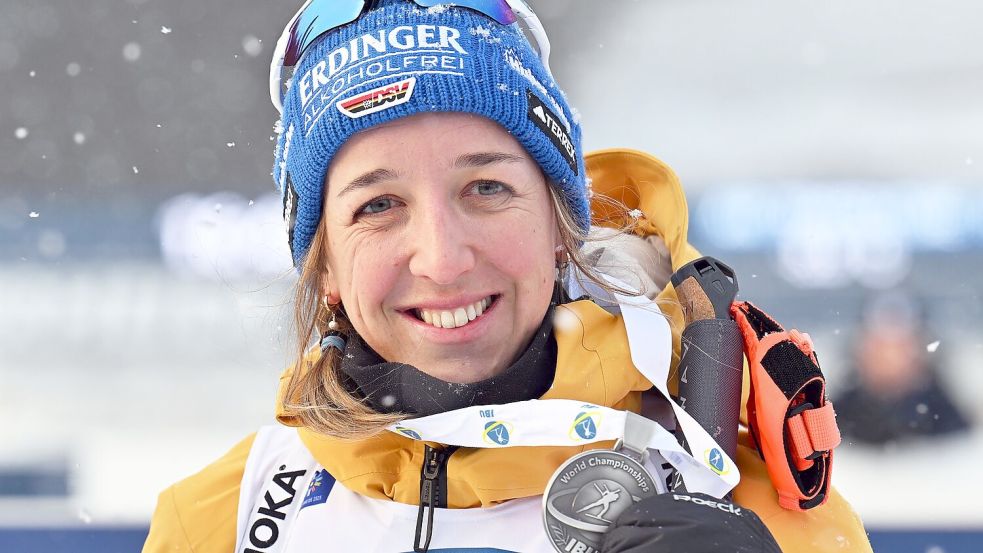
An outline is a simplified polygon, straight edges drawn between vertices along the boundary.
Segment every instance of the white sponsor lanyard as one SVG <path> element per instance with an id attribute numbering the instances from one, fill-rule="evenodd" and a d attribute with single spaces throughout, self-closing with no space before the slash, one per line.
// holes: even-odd
<path id="1" fill-rule="evenodd" d="M 738 468 L 701 425 L 671 399 L 666 384 L 671 358 L 671 333 L 667 321 L 655 304 L 643 296 L 635 298 L 615 294 L 624 318 L 632 361 L 637 369 L 657 388 L 670 403 L 693 454 L 688 453 L 670 432 L 657 423 L 636 414 L 573 400 L 531 400 L 499 405 L 474 406 L 420 418 L 407 419 L 387 429 L 413 439 L 471 448 L 494 448 L 524 446 L 576 446 L 600 441 L 623 440 L 626 446 L 637 451 L 656 450 L 682 475 L 687 490 L 722 497 L 737 485 L 739 478 Z M 605 277 L 615 285 L 626 286 L 610 277 Z"/>

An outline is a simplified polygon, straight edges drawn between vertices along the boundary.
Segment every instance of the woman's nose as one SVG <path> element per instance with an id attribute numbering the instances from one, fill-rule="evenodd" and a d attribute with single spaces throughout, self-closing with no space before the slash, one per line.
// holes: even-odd
<path id="1" fill-rule="evenodd" d="M 413 242 L 409 264 L 410 273 L 415 276 L 427 278 L 440 285 L 449 285 L 454 283 L 458 278 L 472 270 L 475 265 L 474 238 L 476 229 L 469 228 L 464 214 L 456 213 L 451 209 L 437 207 L 426 211 L 413 218 L 410 227 L 409 239 Z"/>

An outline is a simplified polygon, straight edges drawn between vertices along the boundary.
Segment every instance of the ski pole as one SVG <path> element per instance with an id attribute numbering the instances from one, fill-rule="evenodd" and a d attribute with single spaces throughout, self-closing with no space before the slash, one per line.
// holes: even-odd
<path id="1" fill-rule="evenodd" d="M 681 339 L 679 403 L 710 435 L 733 460 L 736 455 L 743 370 L 743 340 L 737 324 L 731 319 L 730 308 L 738 292 L 738 284 L 734 271 L 727 265 L 711 257 L 702 257 L 682 267 L 672 275 L 671 280 L 681 304 L 686 324 Z M 682 491 L 683 483 L 678 474 L 672 489 Z M 679 431 L 680 442 L 689 450 L 684 435 Z"/>

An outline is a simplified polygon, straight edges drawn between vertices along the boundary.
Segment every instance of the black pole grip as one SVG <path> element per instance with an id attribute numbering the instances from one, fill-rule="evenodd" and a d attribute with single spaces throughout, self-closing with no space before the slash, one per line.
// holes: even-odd
<path id="1" fill-rule="evenodd" d="M 708 301 L 711 305 L 716 318 L 723 319 L 730 319 L 730 308 L 736 297 L 739 287 L 735 272 L 727 265 L 712 257 L 706 256 L 697 259 L 685 265 L 676 271 L 671 277 L 671 281 L 676 290 L 681 302 L 688 301 Z M 681 285 L 689 278 L 695 279 L 702 290 L 702 297 L 686 298 L 679 294 Z"/>

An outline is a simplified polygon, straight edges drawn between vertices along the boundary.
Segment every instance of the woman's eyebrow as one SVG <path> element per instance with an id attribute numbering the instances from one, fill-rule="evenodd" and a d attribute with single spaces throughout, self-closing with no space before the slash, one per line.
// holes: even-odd
<path id="1" fill-rule="evenodd" d="M 338 198 L 350 192 L 363 188 L 369 187 L 385 180 L 393 180 L 398 178 L 398 174 L 388 169 L 379 168 L 366 173 L 354 179 L 343 189 L 338 193 Z"/>
<path id="2" fill-rule="evenodd" d="M 524 161 L 523 156 L 504 152 L 479 152 L 460 155 L 455 161 L 454 167 L 459 169 L 472 168 L 478 168 L 498 163 L 516 163 Z M 394 180 L 398 178 L 398 174 L 390 169 L 379 168 L 368 172 L 354 179 L 343 189 L 339 192 L 338 197 L 354 191 L 374 185 L 386 180 Z"/>
<path id="3" fill-rule="evenodd" d="M 464 154 L 458 157 L 453 166 L 460 169 L 467 168 L 478 168 L 497 163 L 515 163 L 525 161 L 522 156 L 504 152 L 481 152 L 475 153 Z"/>

